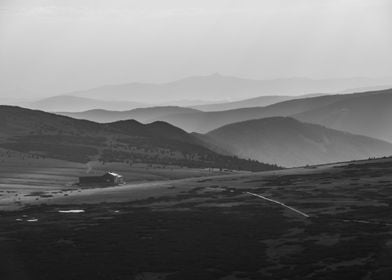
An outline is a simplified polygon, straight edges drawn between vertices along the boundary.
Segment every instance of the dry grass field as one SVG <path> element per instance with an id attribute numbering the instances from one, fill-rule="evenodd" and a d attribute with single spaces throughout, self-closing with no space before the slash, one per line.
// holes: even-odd
<path id="1" fill-rule="evenodd" d="M 213 177 L 182 179 L 129 184 L 122 186 L 99 189 L 84 189 L 50 190 L 37 194 L 18 194 L 19 200 L 3 199 L 0 223 L 0 279 L 212 279 L 392 279 L 392 159 L 379 159 L 358 162 L 246 174 L 236 174 Z M 255 196 L 248 193 L 261 195 L 283 204 L 278 204 Z M 308 218 L 289 209 L 285 205 L 307 214 Z"/>
<path id="2" fill-rule="evenodd" d="M 156 181 L 162 181 L 196 177 L 211 176 L 226 174 L 233 172 L 208 169 L 190 168 L 174 166 L 168 166 L 156 164 L 134 164 L 131 166 L 125 163 L 104 163 L 96 161 L 85 164 L 54 159 L 3 149 L 0 148 L 0 206 L 10 199 L 17 203 L 21 200 L 23 196 L 32 194 L 41 195 L 49 191 L 76 190 L 81 187 L 75 185 L 78 181 L 78 176 L 88 176 L 101 175 L 105 172 L 110 171 L 114 171 L 122 174 L 127 182 L 132 183 L 138 183 Z"/>

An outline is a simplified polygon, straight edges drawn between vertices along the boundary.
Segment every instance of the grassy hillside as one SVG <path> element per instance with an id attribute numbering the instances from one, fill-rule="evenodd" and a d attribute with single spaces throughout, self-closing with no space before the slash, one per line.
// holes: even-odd
<path id="1" fill-rule="evenodd" d="M 66 189 L 76 190 L 81 187 L 75 185 L 78 181 L 78 176 L 90 176 L 101 175 L 105 172 L 110 171 L 114 171 L 120 173 L 124 178 L 127 183 L 161 181 L 193 177 L 212 176 L 227 174 L 233 174 L 232 172 L 215 169 L 187 168 L 157 164 L 136 163 L 131 166 L 123 162 L 106 162 L 92 161 L 85 164 L 49 158 L 0 148 L 0 207 L 3 200 L 8 198 L 18 204 L 20 196 L 14 194 L 23 193 L 27 194 L 30 193 L 40 196 L 46 191 L 62 191 Z"/>
<path id="2" fill-rule="evenodd" d="M 211 167 L 246 170 L 261 170 L 272 169 L 276 167 L 251 160 L 245 160 L 234 157 L 220 155 L 203 146 L 203 143 L 193 136 L 180 129 L 166 123 L 160 122 L 145 125 L 135 121 L 123 121 L 106 124 L 100 124 L 83 120 L 76 120 L 71 118 L 48 113 L 10 106 L 0 106 L 0 147 L 27 153 L 31 153 L 45 157 L 61 159 L 83 163 L 92 160 L 99 160 L 104 162 L 117 161 L 125 162 L 130 165 L 136 163 L 154 163 L 193 167 Z"/>

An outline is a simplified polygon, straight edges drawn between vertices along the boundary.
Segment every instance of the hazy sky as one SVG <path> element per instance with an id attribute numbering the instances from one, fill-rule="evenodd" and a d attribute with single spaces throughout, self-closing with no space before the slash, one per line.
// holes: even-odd
<path id="1" fill-rule="evenodd" d="M 323 78 L 360 76 L 365 77 L 392 76 L 392 0 L 216 0 L 105 0 L 0 0 L 0 94 L 6 95 L 17 89 L 38 93 L 57 93 L 102 85 L 136 81 L 157 82 L 169 81 L 192 75 L 201 75 L 217 72 L 227 75 L 260 79 L 295 77 Z"/>

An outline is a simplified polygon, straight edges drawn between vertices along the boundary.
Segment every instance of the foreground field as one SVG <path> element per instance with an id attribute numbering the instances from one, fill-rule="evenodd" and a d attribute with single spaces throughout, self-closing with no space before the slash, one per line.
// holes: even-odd
<path id="1" fill-rule="evenodd" d="M 19 195 L 20 200 L 2 199 L 2 210 L 20 208 L 16 211 L 2 211 L 0 218 L 0 279 L 247 279 L 392 279 L 392 158 L 351 163 L 259 173 L 141 183 L 102 189 L 49 190 L 39 194 Z M 277 202 L 266 200 L 254 195 L 259 195 Z"/>
<path id="2" fill-rule="evenodd" d="M 118 172 L 124 176 L 127 183 L 138 183 L 156 181 L 163 181 L 186 178 L 212 176 L 230 174 L 235 172 L 206 169 L 191 168 L 153 164 L 135 164 L 131 165 L 123 163 L 105 163 L 94 161 L 84 164 L 42 157 L 24 153 L 2 149 L 0 147 L 0 208 L 5 205 L 7 207 L 11 206 L 9 202 L 13 200 L 14 206 L 19 207 L 18 205 L 25 196 L 33 196 L 39 200 L 44 193 L 49 191 L 61 193 L 65 190 L 77 190 L 81 187 L 75 185 L 78 181 L 78 176 L 88 176 L 101 175 L 105 172 L 110 171 Z"/>

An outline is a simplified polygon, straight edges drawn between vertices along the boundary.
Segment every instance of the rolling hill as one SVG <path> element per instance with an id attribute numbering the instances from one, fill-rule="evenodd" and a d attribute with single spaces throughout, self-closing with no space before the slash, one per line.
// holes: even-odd
<path id="1" fill-rule="evenodd" d="M 254 170 L 269 170 L 277 167 L 253 161 L 240 159 L 232 156 L 225 156 L 212 151 L 204 146 L 198 138 L 178 128 L 163 122 L 156 122 L 149 124 L 142 124 L 134 120 L 121 121 L 110 123 L 100 124 L 84 120 L 78 120 L 54 114 L 12 106 L 0 106 L 0 148 L 3 148 L 50 158 L 62 159 L 77 162 L 86 162 L 90 160 L 99 160 L 103 162 L 118 161 L 130 163 L 154 163 L 194 167 L 214 167 L 231 169 Z"/>
<path id="2" fill-rule="evenodd" d="M 212 131 L 207 134 L 208 138 L 204 138 L 205 142 L 212 138 L 214 143 L 220 143 L 220 147 L 240 157 L 258 160 L 263 159 L 264 162 L 275 163 L 282 166 L 288 167 L 317 164 L 363 159 L 371 157 L 389 156 L 392 155 L 392 144 L 365 136 L 355 135 L 313 124 L 300 122 L 292 118 L 284 117 L 274 117 L 270 118 L 234 123 L 217 129 Z"/>

